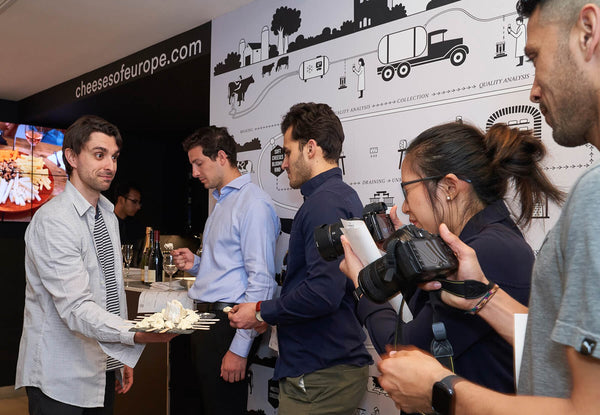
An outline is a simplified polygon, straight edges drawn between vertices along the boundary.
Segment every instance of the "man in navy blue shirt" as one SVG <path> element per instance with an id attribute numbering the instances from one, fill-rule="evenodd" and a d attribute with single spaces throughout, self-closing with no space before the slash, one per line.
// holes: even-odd
<path id="1" fill-rule="evenodd" d="M 314 243 L 314 229 L 318 226 L 362 215 L 362 205 L 356 192 L 342 181 L 342 172 L 338 166 L 344 135 L 341 122 L 327 104 L 301 103 L 292 107 L 282 122 L 285 157 L 282 166 L 286 171 L 292 188 L 301 190 L 304 200 L 294 219 L 290 235 L 287 270 L 280 297 L 276 299 L 237 305 L 229 314 L 231 325 L 238 328 L 260 328 L 262 321 L 277 326 L 279 354 L 273 378 L 279 380 L 280 392 L 279 415 L 308 413 L 353 414 L 367 388 L 368 366 L 372 361 L 364 346 L 365 334 L 354 313 L 353 285 L 339 270 L 339 260 L 328 262 L 321 258 Z"/>

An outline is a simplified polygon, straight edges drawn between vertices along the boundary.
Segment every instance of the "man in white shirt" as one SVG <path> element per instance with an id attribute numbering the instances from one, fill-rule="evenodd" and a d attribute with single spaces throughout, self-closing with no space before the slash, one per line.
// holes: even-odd
<path id="1" fill-rule="evenodd" d="M 144 349 L 141 343 L 169 341 L 175 335 L 169 334 L 130 332 L 124 320 L 127 316 L 125 293 L 123 286 L 119 231 L 112 204 L 100 193 L 108 189 L 115 175 L 122 140 L 118 128 L 97 116 L 83 116 L 67 129 L 63 144 L 63 156 L 69 178 L 64 192 L 52 199 L 36 212 L 25 234 L 26 248 L 25 265 L 27 282 L 23 330 L 20 346 L 15 388 L 26 387 L 29 400 L 29 411 L 33 414 L 112 414 L 114 392 L 126 393 L 133 383 L 133 367 Z"/>

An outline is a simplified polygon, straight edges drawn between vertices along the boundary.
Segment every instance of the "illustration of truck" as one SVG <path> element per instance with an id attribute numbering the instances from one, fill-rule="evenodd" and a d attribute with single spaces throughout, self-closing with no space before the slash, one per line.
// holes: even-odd
<path id="1" fill-rule="evenodd" d="M 385 65 L 377 68 L 377 74 L 381 76 L 384 81 L 390 81 L 396 72 L 401 79 L 407 77 L 411 71 L 411 67 L 447 59 L 455 66 L 463 64 L 469 51 L 462 38 L 457 38 L 448 40 L 444 39 L 447 29 L 436 30 L 429 33 L 423 26 L 416 26 L 405 30 L 388 34 L 381 39 L 378 46 L 378 60 Z"/>
<path id="2" fill-rule="evenodd" d="M 306 82 L 309 79 L 319 77 L 319 75 L 322 79 L 324 75 L 328 72 L 329 66 L 329 60 L 327 56 L 317 56 L 319 57 L 302 62 L 299 68 L 299 77 Z"/>

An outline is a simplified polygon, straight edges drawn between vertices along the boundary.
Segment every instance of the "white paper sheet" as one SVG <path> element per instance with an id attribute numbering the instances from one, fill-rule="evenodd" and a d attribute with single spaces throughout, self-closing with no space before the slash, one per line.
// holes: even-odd
<path id="1" fill-rule="evenodd" d="M 277 326 L 271 326 L 269 342 L 268 344 L 269 348 L 278 353 L 279 351 L 278 345 Z"/>
<path id="2" fill-rule="evenodd" d="M 527 324 L 528 314 L 514 314 L 514 353 L 515 375 L 515 383 L 518 382 L 523 352 L 525 336 L 526 328 Z"/>
<path id="3" fill-rule="evenodd" d="M 367 228 L 365 223 L 361 220 L 346 220 L 342 219 L 341 221 L 343 225 L 342 231 L 350 243 L 355 253 L 364 265 L 369 264 L 382 256 L 382 252 L 378 248 Z"/>
<path id="4" fill-rule="evenodd" d="M 350 243 L 354 251 L 364 265 L 367 265 L 383 256 L 385 254 L 377 247 L 363 220 L 347 220 L 341 219 L 343 226 L 342 231 Z M 403 295 L 399 294 L 389 300 L 394 309 L 398 311 L 402 301 Z M 406 322 L 412 320 L 412 314 L 406 303 L 403 308 L 403 320 Z"/>

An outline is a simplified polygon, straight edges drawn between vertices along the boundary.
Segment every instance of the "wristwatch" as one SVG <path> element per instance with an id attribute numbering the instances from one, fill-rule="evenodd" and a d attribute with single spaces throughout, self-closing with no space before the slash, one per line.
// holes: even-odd
<path id="1" fill-rule="evenodd" d="M 446 377 L 434 384 L 432 390 L 432 408 L 436 414 L 445 415 L 453 415 L 454 411 L 455 394 L 454 385 L 458 382 L 465 379 L 453 374 Z"/>
<path id="2" fill-rule="evenodd" d="M 261 322 L 265 321 L 262 319 L 261 312 L 261 305 L 262 301 L 258 301 L 256 304 L 255 315 L 256 319 Z"/>

